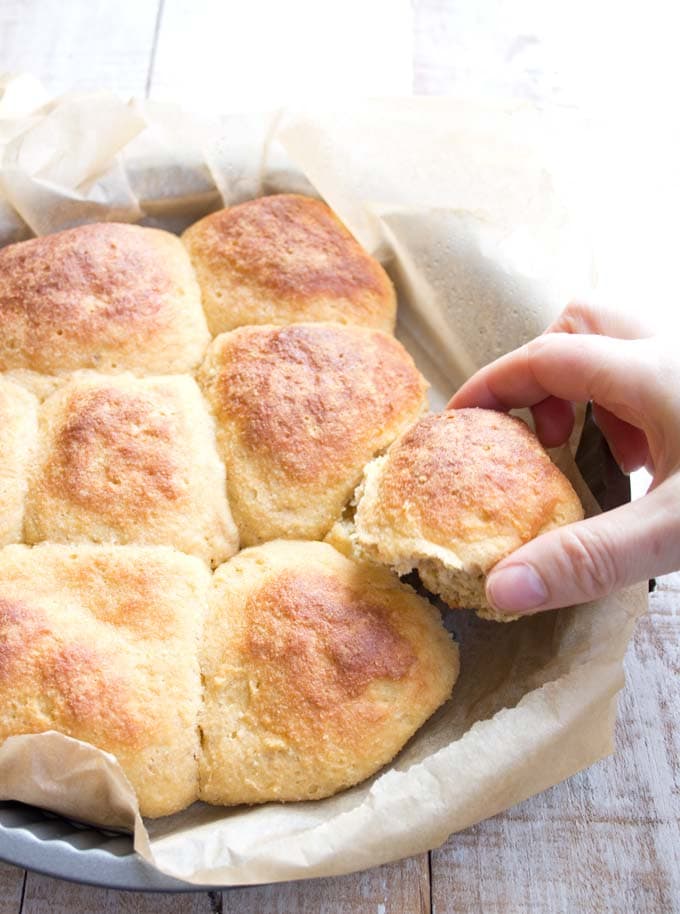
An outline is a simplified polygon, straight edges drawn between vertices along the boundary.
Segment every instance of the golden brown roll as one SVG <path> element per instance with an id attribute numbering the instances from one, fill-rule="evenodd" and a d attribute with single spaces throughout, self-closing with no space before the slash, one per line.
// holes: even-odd
<path id="1" fill-rule="evenodd" d="M 0 546 L 22 541 L 28 470 L 37 446 L 37 400 L 23 388 L 0 377 Z"/>
<path id="2" fill-rule="evenodd" d="M 9 546 L 0 551 L 0 743 L 9 736 L 55 730 L 115 754 L 137 794 L 143 816 L 163 816 L 184 808 L 197 798 L 199 741 L 197 719 L 201 695 L 198 648 L 210 575 L 201 561 L 163 547 L 73 547 L 45 544 L 37 547 Z"/>
<path id="3" fill-rule="evenodd" d="M 522 420 L 489 410 L 462 409 L 424 417 L 387 451 L 368 466 L 359 493 L 355 517 L 356 541 L 362 554 L 389 565 L 402 575 L 416 568 L 424 584 L 453 608 L 476 608 L 482 617 L 506 621 L 514 617 L 494 613 L 485 598 L 485 578 L 490 569 L 505 556 L 539 534 L 582 518 L 584 510 L 570 483 L 550 459 L 534 435 Z"/>
<path id="4" fill-rule="evenodd" d="M 244 546 L 279 538 L 321 539 L 339 515 L 360 480 L 364 464 L 383 450 L 424 410 L 426 383 L 400 343 L 383 332 L 335 324 L 312 323 L 277 327 L 247 327 L 220 336 L 212 343 L 198 377 L 217 417 L 219 452 L 226 465 L 229 501 Z"/>
<path id="5" fill-rule="evenodd" d="M 138 379 L 128 374 L 109 377 L 81 371 L 42 404 L 40 411 L 39 452 L 30 480 L 25 523 L 26 542 L 87 542 L 168 545 L 197 556 L 215 566 L 238 551 L 238 536 L 227 502 L 224 468 L 217 455 L 214 422 L 194 380 L 186 375 Z"/>
<path id="6" fill-rule="evenodd" d="M 214 334 L 253 324 L 286 324 L 310 321 L 330 321 L 367 326 L 391 332 L 395 324 L 396 298 L 390 280 L 380 264 L 363 249 L 327 205 L 318 200 L 294 194 L 283 194 L 259 198 L 211 214 L 187 229 L 183 238 L 197 274 L 210 330 Z"/>
<path id="7" fill-rule="evenodd" d="M 331 795 L 370 776 L 394 757 L 418 728 L 448 698 L 458 674 L 458 651 L 443 626 L 437 610 L 384 568 L 353 563 L 324 543 L 278 541 L 244 551 L 217 570 L 213 579 L 201 662 L 205 697 L 200 719 L 203 749 L 200 764 L 200 798 L 212 804 L 229 804 L 311 800 Z"/>
<path id="8" fill-rule="evenodd" d="M 26 369 L 46 374 L 62 374 L 85 367 L 107 373 L 130 370 L 137 374 L 172 373 L 191 370 L 200 362 L 209 339 L 197 284 L 186 252 L 179 239 L 167 232 L 128 224 L 105 223 L 85 225 L 0 249 L 0 371 Z"/>

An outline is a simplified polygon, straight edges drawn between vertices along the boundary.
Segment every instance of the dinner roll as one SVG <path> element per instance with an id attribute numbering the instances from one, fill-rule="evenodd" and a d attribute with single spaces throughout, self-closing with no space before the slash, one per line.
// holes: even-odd
<path id="1" fill-rule="evenodd" d="M 203 740 L 200 764 L 200 798 L 212 804 L 230 804 L 312 800 L 328 796 L 365 779 L 389 762 L 423 723 L 449 696 L 458 673 L 458 651 L 433 607 L 384 568 L 352 562 L 324 543 L 278 541 L 244 551 L 217 570 L 213 579 L 201 663 L 205 697 L 200 717 Z"/>
<path id="2" fill-rule="evenodd" d="M 361 553 L 393 567 L 400 575 L 417 568 L 424 585 L 453 607 L 476 608 L 482 617 L 506 621 L 513 617 L 495 613 L 485 598 L 485 576 L 498 561 L 540 533 L 583 518 L 583 508 L 569 481 L 553 463 L 524 421 L 504 414 L 484 409 L 459 409 L 424 417 L 383 455 L 368 465 L 359 493 L 355 518 L 357 543 Z"/>
<path id="3" fill-rule="evenodd" d="M 27 487 L 28 464 L 32 460 L 37 444 L 37 400 L 24 389 L 0 377 L 0 546 L 22 541 L 24 512 Z"/>
<path id="4" fill-rule="evenodd" d="M 197 761 L 200 748 L 197 719 L 201 695 L 198 648 L 210 575 L 201 561 L 164 547 L 42 546 L 9 546 L 0 551 L 0 743 L 10 736 L 55 730 L 114 754 L 136 791 L 143 816 L 164 816 L 186 807 L 197 798 Z"/>
<path id="5" fill-rule="evenodd" d="M 200 294 L 186 251 L 178 238 L 164 231 L 125 224 L 91 224 L 0 248 L 0 370 L 27 369 L 46 374 L 63 374 L 82 367 L 112 373 L 129 369 L 137 374 L 172 373 L 190 370 L 199 363 L 210 338 L 200 304 Z"/>
<path id="6" fill-rule="evenodd" d="M 30 481 L 25 524 L 26 541 L 122 543 L 170 545 L 216 565 L 237 552 L 238 536 L 227 502 L 224 468 L 216 452 L 214 422 L 194 380 L 188 376 L 170 376 L 139 379 L 128 374 L 109 377 L 80 371 L 40 407 L 39 453 Z"/>
<path id="7" fill-rule="evenodd" d="M 380 264 L 364 250 L 326 204 L 315 199 L 293 194 L 282 194 L 255 199 L 211 214 L 187 229 L 182 236 L 198 276 L 209 327 L 213 334 L 252 324 L 287 324 L 308 321 L 333 321 L 349 324 L 358 324 L 391 332 L 395 324 L 396 298 L 390 280 Z"/>
<path id="8" fill-rule="evenodd" d="M 363 466 L 386 447 L 424 410 L 426 384 L 407 352 L 392 336 L 365 328 L 319 323 L 272 327 L 246 327 L 219 336 L 210 347 L 198 378 L 217 416 L 219 453 L 226 464 L 229 500 L 244 546 L 279 538 L 321 539 L 341 512 L 361 477 Z"/>

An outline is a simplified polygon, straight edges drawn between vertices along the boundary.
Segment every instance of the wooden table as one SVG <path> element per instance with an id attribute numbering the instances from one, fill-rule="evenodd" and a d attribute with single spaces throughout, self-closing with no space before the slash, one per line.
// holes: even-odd
<path id="1" fill-rule="evenodd" d="M 680 574 L 661 579 L 648 616 L 639 623 L 627 660 L 627 684 L 621 702 L 616 755 L 509 811 L 453 837 L 437 851 L 355 875 L 262 888 L 184 895 L 147 895 L 99 890 L 58 881 L 0 864 L 0 914 L 122 911 L 131 912 L 231 912 L 241 914 L 295 914 L 301 912 L 404 914 L 470 912 L 509 914 L 524 912 L 600 912 L 664 914 L 680 907 Z M 99 0 L 0 0 L 0 70 L 27 70 L 40 76 L 51 90 L 110 87 L 129 94 L 170 93 L 175 86 L 220 80 L 220 60 L 204 52 L 217 47 L 215 34 L 224 34 L 224 55 L 229 53 L 230 20 L 238 13 L 237 5 L 203 0 L 119 0 L 115 5 Z M 503 62 L 472 81 L 470 53 L 462 54 L 460 32 L 466 11 L 475 32 L 502 9 L 498 0 L 467 5 L 456 0 L 417 0 L 414 7 L 414 87 L 416 92 L 443 93 L 457 87 L 508 88 Z M 529 66 L 512 77 L 519 82 L 536 79 Z M 493 48 L 483 52 L 493 60 Z"/>

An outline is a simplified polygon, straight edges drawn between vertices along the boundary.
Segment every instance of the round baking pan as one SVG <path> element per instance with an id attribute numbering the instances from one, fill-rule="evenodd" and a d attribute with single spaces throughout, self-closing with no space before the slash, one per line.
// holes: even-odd
<path id="1" fill-rule="evenodd" d="M 150 866 L 135 853 L 131 835 L 96 828 L 71 821 L 28 805 L 11 802 L 0 802 L 0 860 L 42 874 L 105 888 L 145 891 L 196 891 L 220 888 L 215 886 L 196 886 L 169 877 Z"/>

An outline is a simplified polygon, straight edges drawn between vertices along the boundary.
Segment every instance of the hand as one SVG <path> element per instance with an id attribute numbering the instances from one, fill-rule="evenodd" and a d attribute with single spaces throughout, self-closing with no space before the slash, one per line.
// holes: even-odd
<path id="1" fill-rule="evenodd" d="M 639 500 L 593 518 L 548 532 L 524 545 L 494 567 L 486 580 L 487 599 L 496 609 L 513 613 L 550 609 L 597 599 L 626 585 L 680 568 L 680 354 L 674 340 L 649 335 L 629 317 L 585 305 L 570 305 L 545 334 L 482 369 L 460 388 L 448 405 L 453 408 L 476 406 L 501 410 L 531 406 L 538 436 L 546 447 L 564 444 L 573 428 L 573 401 L 593 401 L 593 414 L 622 470 L 628 473 L 645 465 L 654 478 L 648 493 Z"/>

